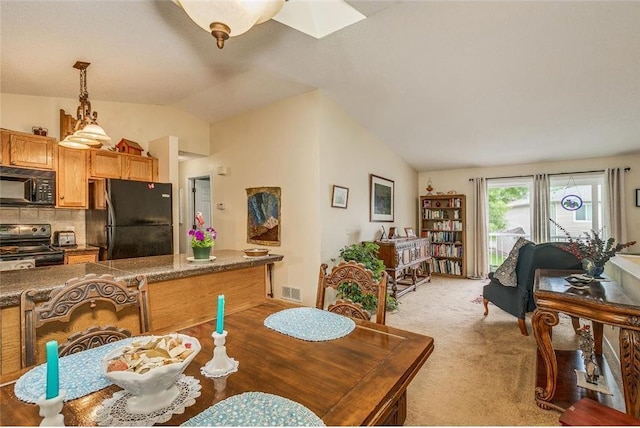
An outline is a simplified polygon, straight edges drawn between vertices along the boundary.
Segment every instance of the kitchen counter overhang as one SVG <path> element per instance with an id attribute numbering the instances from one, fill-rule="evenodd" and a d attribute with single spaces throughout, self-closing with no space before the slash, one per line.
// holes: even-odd
<path id="1" fill-rule="evenodd" d="M 212 273 L 246 268 L 270 264 L 283 260 L 283 255 L 269 255 L 261 257 L 246 258 L 242 251 L 230 250 L 215 250 L 212 254 L 217 259 L 205 262 L 196 262 L 187 260 L 188 256 L 184 254 L 124 259 L 72 265 L 60 265 L 24 270 L 6 271 L 0 272 L 0 307 L 20 305 L 20 294 L 27 289 L 37 289 L 36 300 L 47 300 L 52 290 L 61 286 L 71 278 L 80 278 L 88 274 L 102 275 L 107 274 L 113 275 L 116 280 L 123 280 L 132 286 L 138 285 L 137 276 L 144 275 L 149 283 L 171 280 Z"/>

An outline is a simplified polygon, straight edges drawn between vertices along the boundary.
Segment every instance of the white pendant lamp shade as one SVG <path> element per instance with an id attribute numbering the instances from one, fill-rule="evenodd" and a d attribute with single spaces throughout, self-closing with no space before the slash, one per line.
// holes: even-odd
<path id="1" fill-rule="evenodd" d="M 107 141 L 112 140 L 106 133 L 103 128 L 96 124 L 90 124 L 92 123 L 86 125 L 81 129 L 75 132 L 73 136 L 83 137 L 95 140 L 103 141 Z"/>
<path id="2" fill-rule="evenodd" d="M 174 2 L 181 6 L 191 19 L 199 26 L 214 36 L 218 41 L 218 47 L 222 48 L 226 39 L 243 34 L 254 26 L 270 19 L 279 12 L 286 0 L 174 0 Z"/>
<path id="3" fill-rule="evenodd" d="M 65 140 L 59 141 L 58 145 L 69 148 L 78 149 L 89 149 L 90 147 L 89 145 L 79 142 L 77 142 L 70 140 L 70 136 L 69 136 L 64 139 Z"/>

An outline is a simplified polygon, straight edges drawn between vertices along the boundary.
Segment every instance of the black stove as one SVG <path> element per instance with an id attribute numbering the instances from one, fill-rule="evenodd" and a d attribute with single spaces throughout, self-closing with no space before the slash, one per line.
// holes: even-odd
<path id="1" fill-rule="evenodd" d="M 0 261 L 33 260 L 36 267 L 43 266 L 64 264 L 64 251 L 51 246 L 51 224 L 0 224 Z"/>

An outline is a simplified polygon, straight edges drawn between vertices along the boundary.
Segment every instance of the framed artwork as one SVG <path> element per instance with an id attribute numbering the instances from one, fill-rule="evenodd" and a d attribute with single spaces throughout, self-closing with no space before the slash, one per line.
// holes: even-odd
<path id="1" fill-rule="evenodd" d="M 342 208 L 346 209 L 348 202 L 348 194 L 349 190 L 348 188 L 335 185 L 333 185 L 332 200 L 331 206 L 333 207 Z"/>
<path id="2" fill-rule="evenodd" d="M 640 207 L 640 189 L 636 189 L 636 193 L 635 200 L 636 207 Z"/>
<path id="3" fill-rule="evenodd" d="M 389 230 L 389 239 L 393 239 L 397 238 L 397 236 L 396 227 L 390 227 Z"/>
<path id="4" fill-rule="evenodd" d="M 247 206 L 248 210 L 247 221 L 247 242 L 257 244 L 271 246 L 279 246 L 281 243 L 280 239 L 281 233 L 281 187 L 260 187 L 258 188 L 247 188 Z"/>
<path id="5" fill-rule="evenodd" d="M 394 181 L 371 174 L 370 177 L 370 222 L 394 222 Z"/>
<path id="6" fill-rule="evenodd" d="M 414 229 L 410 227 L 408 227 L 404 228 L 407 237 L 416 237 L 416 235 Z"/>

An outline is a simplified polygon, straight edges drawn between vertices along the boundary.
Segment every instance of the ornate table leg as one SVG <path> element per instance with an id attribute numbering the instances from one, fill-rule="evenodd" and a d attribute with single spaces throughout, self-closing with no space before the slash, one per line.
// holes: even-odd
<path id="1" fill-rule="evenodd" d="M 636 418 L 640 418 L 640 331 L 621 328 L 619 335 L 622 380 L 625 399 L 626 413 Z"/>
<path id="2" fill-rule="evenodd" d="M 535 387 L 535 397 L 537 405 L 544 409 L 557 409 L 557 406 L 550 403 L 555 394 L 557 381 L 557 362 L 551 339 L 551 335 L 552 327 L 559 323 L 558 313 L 551 311 L 540 309 L 535 309 L 532 319 L 533 331 L 539 351 L 544 363 L 546 376 L 546 383 L 545 387 Z"/>

